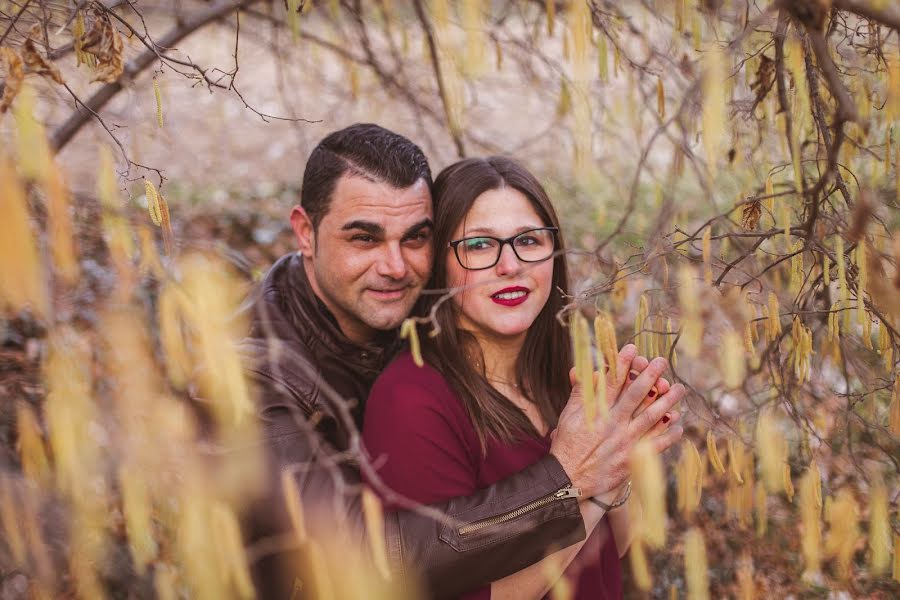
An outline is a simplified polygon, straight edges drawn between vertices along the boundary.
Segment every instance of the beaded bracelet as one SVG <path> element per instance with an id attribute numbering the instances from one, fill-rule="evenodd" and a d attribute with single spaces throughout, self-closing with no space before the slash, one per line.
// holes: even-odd
<path id="1" fill-rule="evenodd" d="M 631 491 L 631 480 L 626 484 L 626 488 L 622 496 L 611 504 L 607 504 L 594 497 L 590 497 L 587 499 L 603 509 L 608 512 L 624 504 L 629 498 Z"/>

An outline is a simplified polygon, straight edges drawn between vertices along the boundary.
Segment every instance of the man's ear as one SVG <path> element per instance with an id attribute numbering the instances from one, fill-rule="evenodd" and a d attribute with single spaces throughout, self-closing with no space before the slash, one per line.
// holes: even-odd
<path id="1" fill-rule="evenodd" d="M 313 256 L 315 250 L 314 229 L 312 221 L 306 211 L 300 205 L 295 205 L 292 209 L 290 215 L 291 226 L 294 232 L 298 245 L 299 251 L 305 256 Z"/>

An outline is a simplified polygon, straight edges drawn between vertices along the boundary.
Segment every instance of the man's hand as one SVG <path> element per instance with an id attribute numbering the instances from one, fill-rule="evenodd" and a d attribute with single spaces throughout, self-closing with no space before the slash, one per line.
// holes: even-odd
<path id="1" fill-rule="evenodd" d="M 667 368 L 667 360 L 657 357 L 640 371 L 634 367 L 642 367 L 635 345 L 629 344 L 622 348 L 617 358 L 617 381 L 608 382 L 609 415 L 605 420 L 599 415 L 595 418 L 593 430 L 589 427 L 580 386 L 574 386 L 567 405 L 561 414 L 551 445 L 551 452 L 559 461 L 575 487 L 580 487 L 585 496 L 596 496 L 606 500 L 628 479 L 629 471 L 628 467 L 630 452 L 636 442 L 646 435 L 650 438 L 657 452 L 663 452 L 682 437 L 683 428 L 671 425 L 677 420 L 677 413 L 670 410 L 684 396 L 685 390 L 679 383 L 671 387 L 661 376 Z M 645 402 L 654 386 L 657 391 L 650 402 Z M 669 421 L 661 421 L 665 415 Z"/>

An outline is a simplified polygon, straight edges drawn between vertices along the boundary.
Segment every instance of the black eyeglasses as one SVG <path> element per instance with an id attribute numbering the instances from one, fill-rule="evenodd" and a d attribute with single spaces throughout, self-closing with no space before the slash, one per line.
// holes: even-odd
<path id="1" fill-rule="evenodd" d="M 488 236 L 467 237 L 449 242 L 449 246 L 453 248 L 457 259 L 460 265 L 467 270 L 479 270 L 493 267 L 499 261 L 504 244 L 509 244 L 517 258 L 524 262 L 539 262 L 549 259 L 553 254 L 556 247 L 556 227 L 543 227 L 524 231 L 514 236 L 504 239 Z"/>

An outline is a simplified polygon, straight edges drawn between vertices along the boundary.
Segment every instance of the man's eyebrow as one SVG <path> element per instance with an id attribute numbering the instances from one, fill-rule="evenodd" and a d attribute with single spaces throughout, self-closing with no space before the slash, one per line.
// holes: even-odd
<path id="1" fill-rule="evenodd" d="M 355 220 L 345 224 L 342 228 L 343 231 L 353 230 L 357 229 L 362 230 L 372 235 L 384 235 L 384 229 L 382 226 L 372 222 L 361 220 Z"/>
<path id="2" fill-rule="evenodd" d="M 407 238 L 419 232 L 424 229 L 429 228 L 433 228 L 433 222 L 431 218 L 426 218 L 407 229 L 407 230 L 402 237 Z"/>

